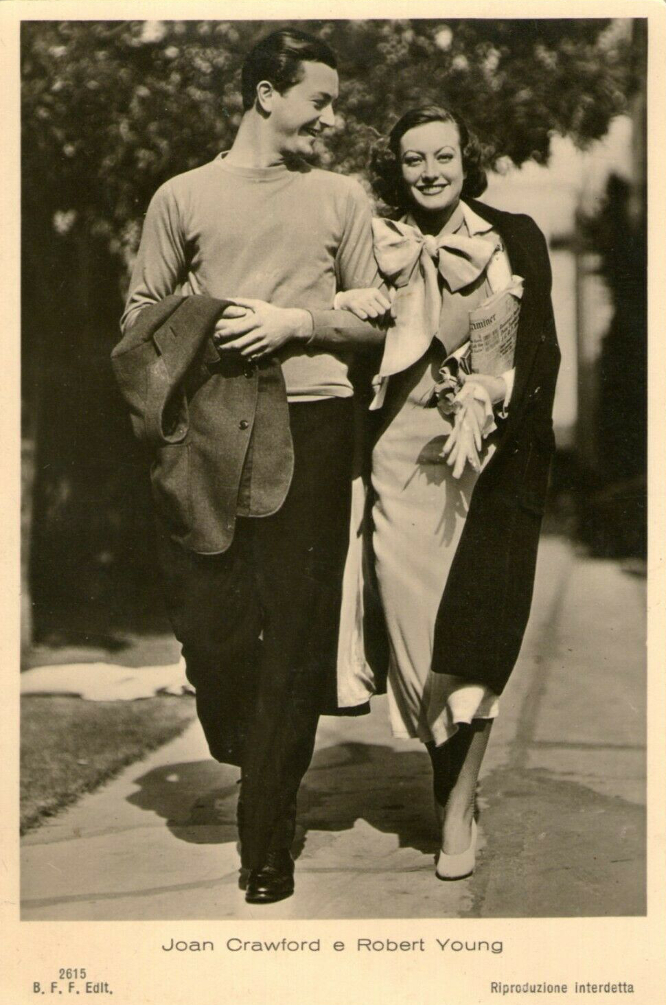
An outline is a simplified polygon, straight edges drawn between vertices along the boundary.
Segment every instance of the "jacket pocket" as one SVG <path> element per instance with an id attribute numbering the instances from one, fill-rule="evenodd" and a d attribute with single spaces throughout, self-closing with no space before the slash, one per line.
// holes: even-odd
<path id="1" fill-rule="evenodd" d="M 179 442 L 161 446 L 157 449 L 150 473 L 154 502 L 159 514 L 168 525 L 174 539 L 183 539 L 189 532 L 192 525 L 192 512 L 190 486 L 190 443 Z"/>

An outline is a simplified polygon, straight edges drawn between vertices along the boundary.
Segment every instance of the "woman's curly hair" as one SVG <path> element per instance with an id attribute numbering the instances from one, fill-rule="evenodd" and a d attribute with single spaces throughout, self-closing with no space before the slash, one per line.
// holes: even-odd
<path id="1" fill-rule="evenodd" d="M 380 199 L 393 210 L 406 211 L 410 206 L 408 194 L 402 176 L 400 161 L 400 142 L 404 134 L 414 127 L 432 122 L 451 122 L 456 125 L 460 141 L 463 168 L 465 175 L 461 196 L 474 198 L 482 194 L 487 186 L 486 173 L 482 166 L 482 152 L 479 142 L 470 132 L 461 117 L 453 111 L 437 105 L 427 105 L 409 110 L 396 122 L 387 138 L 383 137 L 372 148 L 370 163 L 370 178 L 373 190 Z"/>

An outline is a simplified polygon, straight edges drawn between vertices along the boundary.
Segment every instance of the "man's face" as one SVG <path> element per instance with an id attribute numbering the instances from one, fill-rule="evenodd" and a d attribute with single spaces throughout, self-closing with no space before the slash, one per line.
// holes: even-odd
<path id="1" fill-rule="evenodd" d="M 272 91 L 269 121 L 278 152 L 283 155 L 288 154 L 305 156 L 312 155 L 316 138 L 321 134 L 324 128 L 334 126 L 334 103 L 338 96 L 339 85 L 337 71 L 322 62 L 301 62 L 302 79 L 282 94 Z"/>

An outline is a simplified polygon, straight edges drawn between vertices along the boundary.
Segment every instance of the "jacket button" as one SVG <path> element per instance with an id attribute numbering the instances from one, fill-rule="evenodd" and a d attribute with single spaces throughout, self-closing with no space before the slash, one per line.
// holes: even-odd
<path id="1" fill-rule="evenodd" d="M 239 429 L 244 430 L 248 428 L 249 424 L 248 420 L 242 419 L 239 423 Z"/>

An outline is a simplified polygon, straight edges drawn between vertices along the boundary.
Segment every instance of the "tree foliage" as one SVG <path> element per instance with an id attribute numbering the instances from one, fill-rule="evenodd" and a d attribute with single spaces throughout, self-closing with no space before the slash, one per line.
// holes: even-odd
<path id="1" fill-rule="evenodd" d="M 22 25 L 22 215 L 24 384 L 26 436 L 36 440 L 31 559 L 33 595 L 49 606 L 54 598 L 102 603 L 108 612 L 123 594 L 136 599 L 151 575 L 149 497 L 144 464 L 110 374 L 109 351 L 116 338 L 122 291 L 150 196 L 165 179 L 205 162 L 231 143 L 242 114 L 238 77 L 244 55 L 259 38 L 287 23 L 276 21 L 25 21 Z M 326 166 L 363 177 L 371 144 L 410 106 L 434 101 L 455 106 L 480 138 L 489 167 L 506 157 L 518 166 L 529 159 L 546 162 L 553 133 L 567 133 L 581 146 L 604 134 L 612 117 L 625 110 L 643 70 L 632 49 L 630 20 L 339 20 L 298 22 L 300 26 L 327 39 L 338 54 L 341 86 L 337 125 L 320 157 Z"/>
<path id="2" fill-rule="evenodd" d="M 285 23 L 260 21 L 62 22 L 25 22 L 23 26 L 23 143 L 27 210 L 50 215 L 61 232 L 80 220 L 104 237 L 113 252 L 135 248 L 139 223 L 151 194 L 167 177 L 200 164 L 230 143 L 240 120 L 239 71 L 244 54 L 261 36 Z M 527 159 L 547 161 L 552 132 L 568 133 L 581 145 L 604 134 L 612 117 L 624 110 L 633 86 L 629 39 L 626 30 L 607 20 L 378 20 L 298 22 L 328 40 L 340 57 L 341 89 L 338 126 L 322 159 L 340 171 L 364 172 L 369 144 L 409 106 L 433 101 L 448 102 L 460 111 L 481 139 L 489 166 L 506 156 L 519 166 Z"/>

